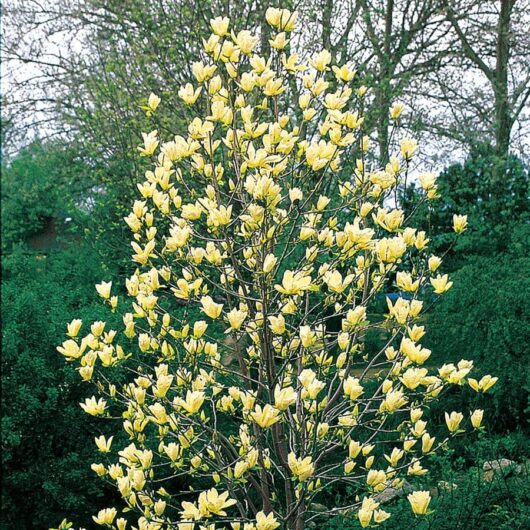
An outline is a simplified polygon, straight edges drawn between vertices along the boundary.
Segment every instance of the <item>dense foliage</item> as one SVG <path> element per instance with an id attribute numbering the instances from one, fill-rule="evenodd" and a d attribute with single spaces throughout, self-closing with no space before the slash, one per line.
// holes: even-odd
<path id="1" fill-rule="evenodd" d="M 86 391 L 75 382 L 75 372 L 57 358 L 55 345 L 63 333 L 63 322 L 76 310 L 95 318 L 99 310 L 95 305 L 92 290 L 88 289 L 85 282 L 101 274 L 101 269 L 86 244 L 74 244 L 67 250 L 53 251 L 47 255 L 30 252 L 18 247 L 10 256 L 4 256 L 2 271 L 2 468 L 2 528 L 45 528 L 58 519 L 66 507 L 79 513 L 80 520 L 88 524 L 88 517 L 108 493 L 96 486 L 90 471 L 82 463 L 88 458 L 94 458 L 93 440 L 95 427 L 80 410 L 78 404 Z"/>

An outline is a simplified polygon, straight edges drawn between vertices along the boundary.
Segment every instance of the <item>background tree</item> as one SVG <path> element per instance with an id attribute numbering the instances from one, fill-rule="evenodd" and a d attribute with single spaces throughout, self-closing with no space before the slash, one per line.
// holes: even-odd
<path id="1" fill-rule="evenodd" d="M 497 156 L 506 159 L 510 145 L 524 155 L 528 147 L 525 140 L 528 132 L 528 109 L 530 77 L 530 40 L 526 31 L 529 21 L 530 5 L 527 0 L 476 1 L 472 0 L 443 0 L 443 10 L 458 44 L 449 51 L 455 61 L 449 67 L 435 73 L 435 78 L 427 86 L 433 98 L 447 106 L 447 110 L 431 117 L 430 121 L 437 132 L 466 145 L 488 142 L 495 146 Z"/>

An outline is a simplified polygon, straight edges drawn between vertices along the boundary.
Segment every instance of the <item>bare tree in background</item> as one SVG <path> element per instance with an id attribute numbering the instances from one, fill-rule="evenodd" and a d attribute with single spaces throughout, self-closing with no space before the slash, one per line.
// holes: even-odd
<path id="1" fill-rule="evenodd" d="M 18 135 L 18 141 L 6 139 L 7 145 L 20 145 L 20 136 L 30 131 L 81 138 L 88 151 L 109 164 L 105 172 L 130 178 L 136 168 L 137 130 L 141 129 L 138 96 L 153 91 L 166 96 L 158 128 L 176 130 L 186 117 L 176 95 L 180 87 L 191 79 L 191 65 L 195 44 L 208 31 L 209 19 L 218 12 L 231 17 L 234 27 L 254 27 L 261 36 L 261 49 L 267 53 L 269 36 L 263 15 L 269 0 L 216 0 L 207 3 L 194 0 L 158 0 L 148 3 L 137 0 L 59 0 L 44 3 L 37 0 L 10 0 L 4 8 L 4 70 L 13 90 L 4 97 L 4 120 L 12 124 L 10 130 Z M 397 98 L 417 110 L 415 121 L 404 123 L 434 152 L 447 153 L 460 146 L 466 153 L 474 144 L 486 141 L 496 145 L 497 153 L 504 157 L 510 148 L 522 153 L 529 115 L 530 77 L 530 40 L 527 29 L 530 19 L 530 0 L 288 0 L 281 4 L 299 11 L 302 24 L 301 43 L 291 42 L 287 52 L 303 49 L 310 52 L 328 48 L 340 64 L 348 62 L 358 70 L 358 83 L 369 87 L 365 113 L 369 128 L 375 130 L 380 161 L 387 161 L 390 143 L 388 109 Z M 289 87 L 296 98 L 297 86 Z"/>
<path id="2" fill-rule="evenodd" d="M 516 144 L 521 152 L 524 148 L 524 135 L 528 133 L 528 106 L 530 94 L 530 40 L 528 29 L 530 22 L 530 2 L 526 0 L 444 0 L 444 13 L 456 39 L 457 47 L 448 51 L 454 57 L 450 68 L 438 71 L 433 82 L 429 84 L 430 96 L 448 109 L 434 124 L 435 132 L 471 145 L 486 141 L 493 144 L 497 155 L 501 158 L 506 158 L 511 145 Z"/>
<path id="3" fill-rule="evenodd" d="M 70 138 L 77 134 L 90 144 L 107 160 L 117 158 L 125 162 L 125 172 L 129 173 L 136 157 L 138 122 L 141 117 L 139 95 L 148 96 L 151 91 L 172 97 L 166 99 L 161 128 L 176 129 L 185 118 L 177 94 L 180 87 L 192 80 L 191 65 L 197 57 L 197 44 L 209 30 L 209 19 L 220 14 L 229 16 L 237 27 L 261 27 L 265 25 L 264 12 L 269 3 L 264 0 L 216 0 L 206 3 L 193 0 L 159 0 L 148 3 L 137 0 L 57 0 L 49 3 L 36 0 L 11 0 L 4 8 L 4 41 L 3 58 L 8 66 L 6 72 L 11 88 L 6 95 L 5 107 L 17 127 L 18 139 L 13 139 L 12 145 L 18 145 L 27 134 L 38 129 L 41 135 L 64 135 Z"/>

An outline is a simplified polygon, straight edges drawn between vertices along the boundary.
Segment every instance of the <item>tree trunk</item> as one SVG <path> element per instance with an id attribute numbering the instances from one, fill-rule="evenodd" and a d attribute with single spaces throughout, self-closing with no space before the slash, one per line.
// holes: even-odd
<path id="1" fill-rule="evenodd" d="M 377 105 L 377 130 L 380 162 L 383 166 L 388 162 L 389 156 L 389 110 L 392 98 L 392 92 L 391 81 L 393 72 L 391 43 L 392 31 L 392 25 L 394 14 L 394 0 L 387 0 L 385 15 L 385 25 L 383 45 L 380 68 L 380 76 L 376 93 Z"/>
<path id="2" fill-rule="evenodd" d="M 331 52 L 331 32 L 332 30 L 331 19 L 333 4 L 333 0 L 324 0 L 322 7 L 322 43 L 323 49 L 326 49 Z"/>
<path id="3" fill-rule="evenodd" d="M 494 86 L 495 98 L 495 145 L 496 153 L 501 159 L 506 159 L 509 151 L 510 135 L 513 122 L 510 111 L 510 104 L 508 94 L 508 65 L 511 45 L 510 40 L 510 21 L 514 0 L 501 0 L 501 9 L 498 23 L 497 38 L 496 63 Z"/>

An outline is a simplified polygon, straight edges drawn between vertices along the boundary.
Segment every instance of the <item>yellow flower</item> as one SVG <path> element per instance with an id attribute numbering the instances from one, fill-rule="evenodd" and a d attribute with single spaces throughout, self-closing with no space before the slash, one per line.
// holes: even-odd
<path id="1" fill-rule="evenodd" d="M 426 191 L 433 189 L 435 187 L 437 176 L 435 173 L 430 172 L 428 173 L 423 173 L 418 176 L 418 179 L 422 188 Z"/>
<path id="2" fill-rule="evenodd" d="M 405 110 L 405 105 L 399 102 L 394 102 L 390 110 L 390 115 L 391 119 L 395 120 L 399 118 L 404 110 Z"/>
<path id="3" fill-rule="evenodd" d="M 274 393 L 275 407 L 281 411 L 285 410 L 291 405 L 295 403 L 297 395 L 295 391 L 292 387 L 288 387 L 281 390 L 279 386 L 276 386 Z"/>
<path id="4" fill-rule="evenodd" d="M 453 215 L 453 228 L 455 232 L 459 234 L 464 232 L 466 230 L 468 222 L 467 219 L 467 215 L 455 215 L 457 214 Z"/>
<path id="5" fill-rule="evenodd" d="M 288 456 L 288 464 L 291 471 L 296 478 L 301 481 L 305 481 L 313 475 L 315 471 L 314 465 L 310 456 L 303 458 L 297 458 L 295 454 L 292 451 Z"/>
<path id="6" fill-rule="evenodd" d="M 384 455 L 385 459 L 389 462 L 392 467 L 396 467 L 399 461 L 404 455 L 404 451 L 399 449 L 396 447 L 394 447 L 390 455 Z"/>
<path id="7" fill-rule="evenodd" d="M 417 460 L 413 460 L 411 464 L 408 468 L 407 470 L 407 474 L 411 476 L 420 476 L 424 475 L 429 471 L 422 467 L 420 462 Z"/>
<path id="8" fill-rule="evenodd" d="M 267 403 L 263 408 L 260 405 L 256 405 L 255 409 L 250 415 L 253 421 L 263 428 L 267 428 L 271 426 L 280 420 L 280 411 L 271 405 Z"/>
<path id="9" fill-rule="evenodd" d="M 274 39 L 270 39 L 269 42 L 270 46 L 273 48 L 281 50 L 282 49 L 287 45 L 289 41 L 290 40 L 286 38 L 286 34 L 285 32 L 281 32 L 276 35 Z"/>
<path id="10" fill-rule="evenodd" d="M 366 479 L 368 486 L 375 488 L 380 485 L 381 485 L 385 482 L 387 477 L 385 471 L 381 470 L 370 470 L 367 475 Z"/>
<path id="11" fill-rule="evenodd" d="M 478 429 L 481 425 L 483 419 L 483 415 L 484 411 L 481 409 L 478 409 L 474 410 L 470 417 L 473 428 Z"/>
<path id="12" fill-rule="evenodd" d="M 418 145 L 416 140 L 407 138 L 400 141 L 400 147 L 401 155 L 407 160 L 412 158 L 418 149 Z"/>
<path id="13" fill-rule="evenodd" d="M 208 516 L 211 514 L 222 516 L 226 516 L 224 509 L 236 504 L 236 500 L 227 498 L 229 497 L 229 492 L 225 492 L 220 495 L 215 488 L 202 492 L 199 496 L 199 510 L 201 514 Z"/>
<path id="14" fill-rule="evenodd" d="M 95 523 L 99 525 L 111 526 L 117 514 L 117 510 L 114 508 L 108 508 L 99 511 L 97 515 L 92 517 Z"/>
<path id="15" fill-rule="evenodd" d="M 452 287 L 453 283 L 451 280 L 450 282 L 447 274 L 442 275 L 444 276 L 439 275 L 435 278 L 431 278 L 430 281 L 433 287 L 436 294 L 442 294 L 447 291 Z"/>
<path id="16" fill-rule="evenodd" d="M 207 66 L 201 61 L 192 63 L 192 73 L 199 83 L 203 83 L 211 78 L 216 70 L 216 65 Z"/>
<path id="17" fill-rule="evenodd" d="M 333 66 L 332 69 L 337 79 L 342 81 L 344 82 L 348 82 L 352 80 L 355 75 L 355 70 L 351 70 L 348 66 L 349 65 L 343 65 L 343 66 L 339 68 L 338 66 Z"/>
<path id="18" fill-rule="evenodd" d="M 374 513 L 374 522 L 378 524 L 379 524 L 391 517 L 391 514 L 383 510 L 375 510 Z"/>
<path id="19" fill-rule="evenodd" d="M 404 386 L 412 390 L 416 389 L 421 383 L 423 379 L 428 373 L 428 369 L 413 368 L 409 368 L 403 375 L 400 379 Z"/>
<path id="20" fill-rule="evenodd" d="M 107 299 L 110 297 L 110 294 L 112 286 L 112 282 L 103 282 L 95 286 L 98 293 L 102 298 Z"/>
<path id="21" fill-rule="evenodd" d="M 230 21 L 228 17 L 221 17 L 219 16 L 210 20 L 210 25 L 212 29 L 215 34 L 222 37 L 227 34 Z"/>
<path id="22" fill-rule="evenodd" d="M 337 269 L 332 271 L 327 271 L 323 278 L 323 280 L 327 285 L 330 291 L 341 294 L 350 284 L 354 280 L 354 275 L 348 275 L 343 279 L 341 274 Z"/>
<path id="23" fill-rule="evenodd" d="M 256 530 L 274 530 L 280 526 L 280 524 L 277 520 L 271 511 L 267 516 L 262 510 L 256 514 Z"/>
<path id="24" fill-rule="evenodd" d="M 270 273 L 276 265 L 278 260 L 277 259 L 273 254 L 267 254 L 267 255 L 264 260 L 263 265 L 263 272 L 266 273 Z"/>
<path id="25" fill-rule="evenodd" d="M 242 53 L 246 54 L 250 54 L 254 49 L 258 41 L 258 37 L 252 35 L 251 31 L 245 30 L 241 30 L 235 37 L 233 34 L 233 40 L 239 47 Z"/>
<path id="26" fill-rule="evenodd" d="M 297 16 L 297 12 L 291 12 L 286 9 L 281 9 L 270 7 L 266 10 L 266 20 L 269 25 L 275 27 L 279 30 L 292 31 L 294 28 Z"/>
<path id="27" fill-rule="evenodd" d="M 76 341 L 70 339 L 64 342 L 63 342 L 62 346 L 57 347 L 57 350 L 68 360 L 72 360 L 77 359 L 82 356 L 86 348 L 86 343 L 82 342 L 80 346 Z"/>
<path id="28" fill-rule="evenodd" d="M 438 257 L 433 255 L 434 256 L 429 257 L 428 264 L 429 270 L 432 274 L 433 273 L 438 269 L 442 262 L 441 258 Z"/>
<path id="29" fill-rule="evenodd" d="M 331 54 L 328 50 L 322 50 L 310 60 L 311 65 L 318 71 L 322 72 L 326 70 L 332 59 Z"/>
<path id="30" fill-rule="evenodd" d="M 429 435 L 429 433 L 424 433 L 422 436 L 422 453 L 426 453 L 430 452 L 434 443 L 436 438 Z"/>
<path id="31" fill-rule="evenodd" d="M 108 453 L 110 450 L 112 443 L 113 439 L 112 435 L 107 441 L 103 435 L 95 439 L 95 442 L 97 447 L 100 452 L 104 453 Z"/>
<path id="32" fill-rule="evenodd" d="M 304 291 L 311 290 L 312 284 L 311 276 L 303 271 L 299 271 L 295 272 L 288 270 L 283 273 L 282 285 L 275 285 L 275 289 L 281 293 L 287 295 L 301 295 Z"/>
<path id="33" fill-rule="evenodd" d="M 396 283 L 398 287 L 402 290 L 409 292 L 416 292 L 418 289 L 420 284 L 419 280 L 413 281 L 412 276 L 409 272 L 401 271 L 396 274 Z"/>
<path id="34" fill-rule="evenodd" d="M 217 319 L 221 313 L 223 308 L 223 304 L 219 304 L 214 302 L 210 296 L 203 296 L 200 301 L 202 306 L 202 311 L 208 316 L 213 319 Z"/>
<path id="35" fill-rule="evenodd" d="M 95 416 L 102 415 L 106 408 L 106 402 L 102 397 L 97 400 L 94 395 L 93 397 L 85 399 L 85 403 L 81 403 L 80 405 L 83 410 L 90 415 Z"/>
<path id="36" fill-rule="evenodd" d="M 493 386 L 494 386 L 498 379 L 497 377 L 493 377 L 490 375 L 484 375 L 478 383 L 476 379 L 471 378 L 468 380 L 469 384 L 474 391 L 484 393 Z"/>
<path id="37" fill-rule="evenodd" d="M 105 476 L 107 472 L 107 471 L 104 465 L 100 463 L 98 464 L 94 463 L 92 464 L 91 465 L 91 470 L 95 472 L 98 476 Z"/>
<path id="38" fill-rule="evenodd" d="M 187 83 L 187 84 L 179 89 L 178 94 L 181 99 L 187 104 L 190 105 L 194 104 L 197 100 L 202 90 L 202 87 L 198 87 L 195 91 L 191 83 Z"/>
<path id="39" fill-rule="evenodd" d="M 406 496 L 411 506 L 413 513 L 417 515 L 423 515 L 427 514 L 429 505 L 431 498 L 429 491 L 416 491 Z"/>
<path id="40" fill-rule="evenodd" d="M 186 410 L 190 414 L 195 414 L 199 411 L 203 404 L 205 399 L 205 394 L 201 391 L 189 391 L 188 389 L 186 396 L 186 401 L 178 397 L 174 399 L 174 405 L 179 406 Z"/>
<path id="41" fill-rule="evenodd" d="M 73 338 L 77 336 L 82 325 L 82 320 L 78 319 L 73 319 L 67 326 L 67 335 Z"/>
<path id="42" fill-rule="evenodd" d="M 227 314 L 227 318 L 229 322 L 232 329 L 235 330 L 239 330 L 241 327 L 248 314 L 246 311 L 239 310 L 234 308 Z"/>
<path id="43" fill-rule="evenodd" d="M 369 526 L 372 518 L 373 512 L 374 511 L 370 510 L 360 508 L 357 515 L 361 526 L 363 528 L 365 528 Z"/>
<path id="44" fill-rule="evenodd" d="M 161 100 L 159 96 L 158 96 L 153 93 L 151 93 L 148 99 L 148 103 L 147 104 L 150 111 L 154 112 L 157 108 L 158 107 Z"/>
<path id="45" fill-rule="evenodd" d="M 269 316 L 268 318 L 270 323 L 270 327 L 273 333 L 277 335 L 280 335 L 284 333 L 286 329 L 285 326 L 285 320 L 284 316 L 280 314 L 281 315 L 275 316 Z"/>
<path id="46" fill-rule="evenodd" d="M 394 412 L 407 403 L 407 399 L 403 393 L 403 392 L 396 390 L 392 390 L 387 393 L 384 400 L 381 403 L 380 408 L 381 412 Z"/>
<path id="47" fill-rule="evenodd" d="M 262 92 L 267 96 L 276 96 L 282 94 L 287 88 L 283 86 L 281 77 L 276 79 L 272 79 L 267 82 Z"/>
<path id="48" fill-rule="evenodd" d="M 376 255 L 379 261 L 383 262 L 393 263 L 400 259 L 406 251 L 406 246 L 405 242 L 401 236 L 391 238 L 384 238 L 377 241 L 375 249 Z"/>
<path id="49" fill-rule="evenodd" d="M 144 141 L 144 146 L 137 148 L 142 156 L 149 156 L 153 154 L 159 144 L 159 140 L 157 138 L 158 131 L 154 130 L 148 134 L 142 133 L 142 137 Z"/>
<path id="50" fill-rule="evenodd" d="M 343 387 L 345 395 L 349 397 L 352 401 L 356 399 L 362 395 L 364 391 L 363 387 L 359 383 L 359 379 L 349 376 L 343 383 Z"/>
<path id="51" fill-rule="evenodd" d="M 449 415 L 446 411 L 445 416 L 445 420 L 448 428 L 450 432 L 456 432 L 458 429 L 461 422 L 463 418 L 463 414 L 454 411 Z"/>

